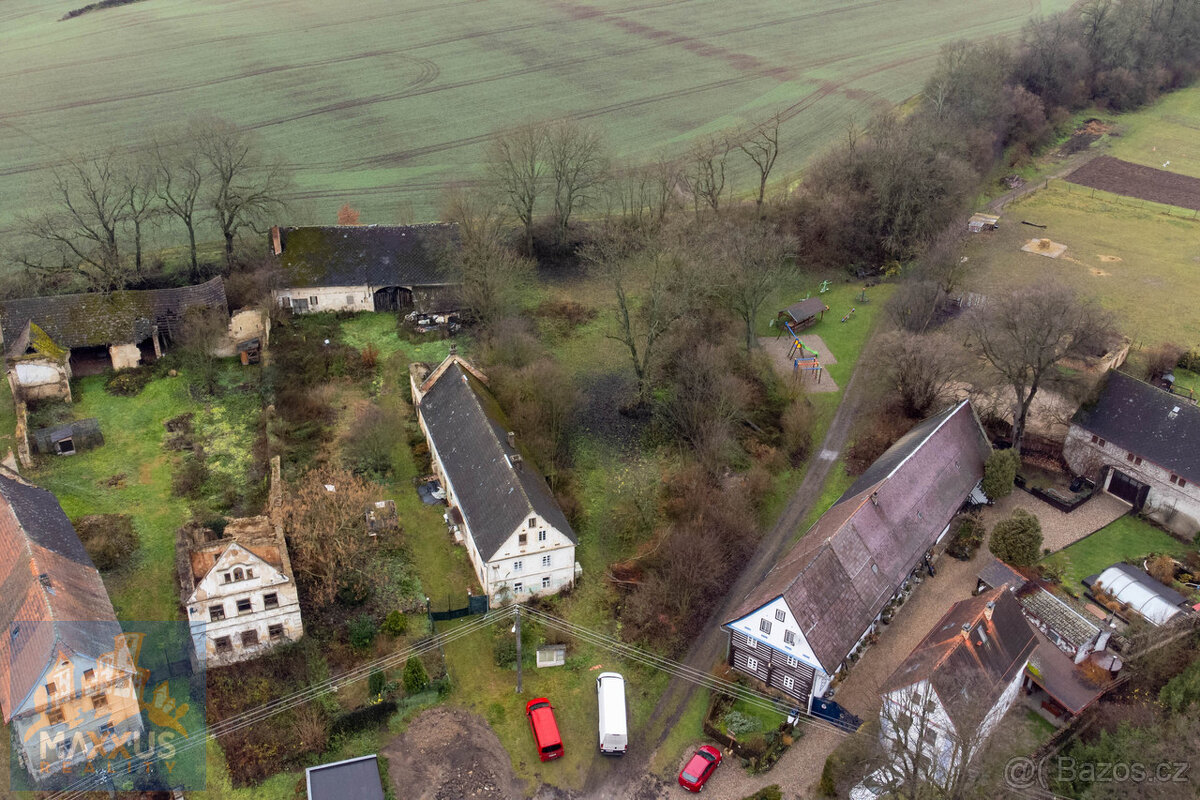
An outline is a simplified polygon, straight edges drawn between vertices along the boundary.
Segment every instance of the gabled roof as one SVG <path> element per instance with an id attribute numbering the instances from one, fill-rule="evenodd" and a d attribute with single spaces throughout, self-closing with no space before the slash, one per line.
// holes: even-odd
<path id="1" fill-rule="evenodd" d="M 787 313 L 794 322 L 801 322 L 819 314 L 824 311 L 828 310 L 828 306 L 819 298 L 810 297 L 790 305 L 783 313 Z"/>
<path id="2" fill-rule="evenodd" d="M 150 336 L 154 327 L 173 336 L 178 334 L 186 311 L 192 307 L 215 308 L 228 315 L 228 306 L 222 278 L 217 277 L 195 286 L 149 290 L 126 290 L 107 293 L 85 293 L 18 299 L 0 302 L 0 329 L 5 343 L 10 344 L 19 340 L 30 322 L 38 326 L 55 345 L 64 348 L 117 345 L 141 342 Z M 12 357 L 21 355 L 9 352 Z"/>
<path id="3" fill-rule="evenodd" d="M 1079 667 L 1041 632 L 1035 629 L 1036 647 L 1031 657 L 1027 670 L 1037 684 L 1058 703 L 1073 715 L 1081 712 L 1106 691 L 1107 686 L 1098 686 L 1085 680 Z"/>
<path id="4" fill-rule="evenodd" d="M 6 723 L 20 707 L 60 650 L 96 659 L 112 652 L 121 630 L 99 574 L 54 495 L 27 482 L 6 470 L 0 470 L 0 627 L 0 706 Z"/>
<path id="5" fill-rule="evenodd" d="M 441 259 L 446 248 L 457 247 L 459 240 L 457 224 L 427 224 L 411 226 L 315 226 L 278 228 L 281 253 L 275 255 L 289 287 L 342 286 L 432 286 L 453 283 L 442 270 Z"/>
<path id="6" fill-rule="evenodd" d="M 967 400 L 918 425 L 888 450 L 818 521 L 741 604 L 733 621 L 783 595 L 801 628 L 801 632 L 827 672 L 832 673 L 848 655 L 863 633 L 921 560 L 981 478 L 990 446 Z"/>
<path id="7" fill-rule="evenodd" d="M 1116 371 L 1110 371 L 1096 402 L 1080 408 L 1072 420 L 1074 424 L 1191 481 L 1200 483 L 1200 408 L 1180 397 Z"/>
<path id="8" fill-rule="evenodd" d="M 544 479 L 527 459 L 513 459 L 521 453 L 507 444 L 508 427 L 495 400 L 477 378 L 461 367 L 456 356 L 449 356 L 455 361 L 433 373 L 433 383 L 428 382 L 418 407 L 479 553 L 485 561 L 489 560 L 526 519 L 536 513 L 574 542 L 575 535 Z"/>
<path id="9" fill-rule="evenodd" d="M 382 800 L 385 796 L 380 775 L 377 755 L 372 755 L 306 768 L 306 783 L 308 800 Z"/>
<path id="10" fill-rule="evenodd" d="M 1016 598 L 1004 586 L 955 604 L 885 682 L 881 692 L 888 693 L 926 680 L 932 685 L 958 731 L 974 730 L 994 706 L 1004 690 L 1024 668 L 1037 645 L 1036 635 L 1024 618 Z M 986 612 L 989 603 L 994 603 L 992 617 L 989 621 Z"/>
<path id="11" fill-rule="evenodd" d="M 978 578 L 990 588 L 997 588 L 1008 583 L 1010 590 L 1014 591 L 1025 584 L 1026 578 L 1009 565 L 988 554 L 987 561 L 977 574 Z"/>

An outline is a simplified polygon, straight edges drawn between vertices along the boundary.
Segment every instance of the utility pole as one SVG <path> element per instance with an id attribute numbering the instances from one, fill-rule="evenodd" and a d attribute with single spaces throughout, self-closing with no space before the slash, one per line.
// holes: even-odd
<path id="1" fill-rule="evenodd" d="M 514 629 L 516 637 L 516 667 L 517 671 L 516 688 L 516 694 L 522 694 L 522 649 L 521 626 L 520 606 L 518 602 L 515 607 L 515 620 Z"/>

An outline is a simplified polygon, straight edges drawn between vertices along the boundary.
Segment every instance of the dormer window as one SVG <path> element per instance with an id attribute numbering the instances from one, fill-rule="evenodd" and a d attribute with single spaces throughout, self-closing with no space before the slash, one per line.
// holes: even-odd
<path id="1" fill-rule="evenodd" d="M 244 574 L 242 569 L 238 568 L 233 571 L 233 577 L 235 581 L 240 581 L 244 579 Z"/>

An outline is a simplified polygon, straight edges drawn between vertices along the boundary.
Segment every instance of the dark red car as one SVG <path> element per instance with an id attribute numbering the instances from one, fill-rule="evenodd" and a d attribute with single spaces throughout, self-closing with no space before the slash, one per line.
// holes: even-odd
<path id="1" fill-rule="evenodd" d="M 702 745 L 684 766 L 679 775 L 678 781 L 681 786 L 693 792 L 699 792 L 720 764 L 722 757 L 720 750 L 710 745 Z"/>
<path id="2" fill-rule="evenodd" d="M 552 707 L 548 699 L 543 697 L 533 699 L 527 703 L 526 712 L 541 762 L 561 757 L 563 753 L 563 745 Z"/>

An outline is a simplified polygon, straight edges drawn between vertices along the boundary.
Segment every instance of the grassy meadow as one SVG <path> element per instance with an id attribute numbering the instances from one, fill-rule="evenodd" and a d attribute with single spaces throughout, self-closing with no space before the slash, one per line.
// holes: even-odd
<path id="1" fill-rule="evenodd" d="M 1099 531 L 1046 558 L 1046 562 L 1060 565 L 1064 568 L 1063 586 L 1077 592 L 1082 591 L 1081 581 L 1091 575 L 1099 573 L 1114 563 L 1164 553 L 1179 557 L 1192 549 L 1163 531 L 1133 516 L 1126 515 L 1120 518 Z"/>
<path id="2" fill-rule="evenodd" d="M 1145 109 L 1117 118 L 1120 136 L 1107 136 L 1108 152 L 1114 157 L 1168 171 L 1200 178 L 1200 86 L 1194 86 L 1171 93 Z"/>
<path id="3" fill-rule="evenodd" d="M 1055 279 L 1077 288 L 1081 295 L 1095 298 L 1116 315 L 1119 327 L 1138 346 L 1152 347 L 1168 340 L 1188 348 L 1200 347 L 1200 318 L 1195 311 L 1200 300 L 1200 286 L 1196 279 L 1200 222 L 1159 213 L 1155 210 L 1101 198 L 1102 193 L 1054 180 L 1050 186 L 1004 208 L 1000 230 L 971 238 L 965 251 L 969 260 L 964 288 L 987 295 Z M 1022 251 L 1020 247 L 1033 238 L 1049 238 L 1069 248 L 1057 259 Z M 1044 230 L 1021 224 L 1023 219 L 1047 226 Z"/>
<path id="4" fill-rule="evenodd" d="M 911 96 L 928 74 L 940 45 L 952 39 L 1014 34 L 1030 19 L 1069 7 L 1070 0 L 1036 0 L 1021 4 L 925 0 L 878 2 L 751 0 L 734 8 L 718 0 L 613 0 L 592 5 L 572 0 L 507 0 L 410 3 L 368 0 L 351 5 L 300 0 L 229 3 L 216 0 L 155 0 L 59 19 L 85 0 L 7 0 L 0 16 L 0 183 L 0 234 L 12 227 L 18 211 L 36 203 L 52 167 L 72 153 L 99 150 L 116 143 L 136 150 L 156 126 L 198 114 L 218 114 L 261 133 L 268 145 L 296 169 L 294 223 L 333 222 L 336 209 L 347 200 L 363 211 L 363 222 L 383 223 L 434 218 L 437 191 L 445 182 L 479 177 L 484 142 L 494 130 L 533 118 L 573 117 L 602 127 L 617 158 L 639 161 L 681 152 L 693 135 L 740 124 L 762 112 L 791 108 L 777 174 L 783 175 L 841 132 L 845 122 Z"/>

